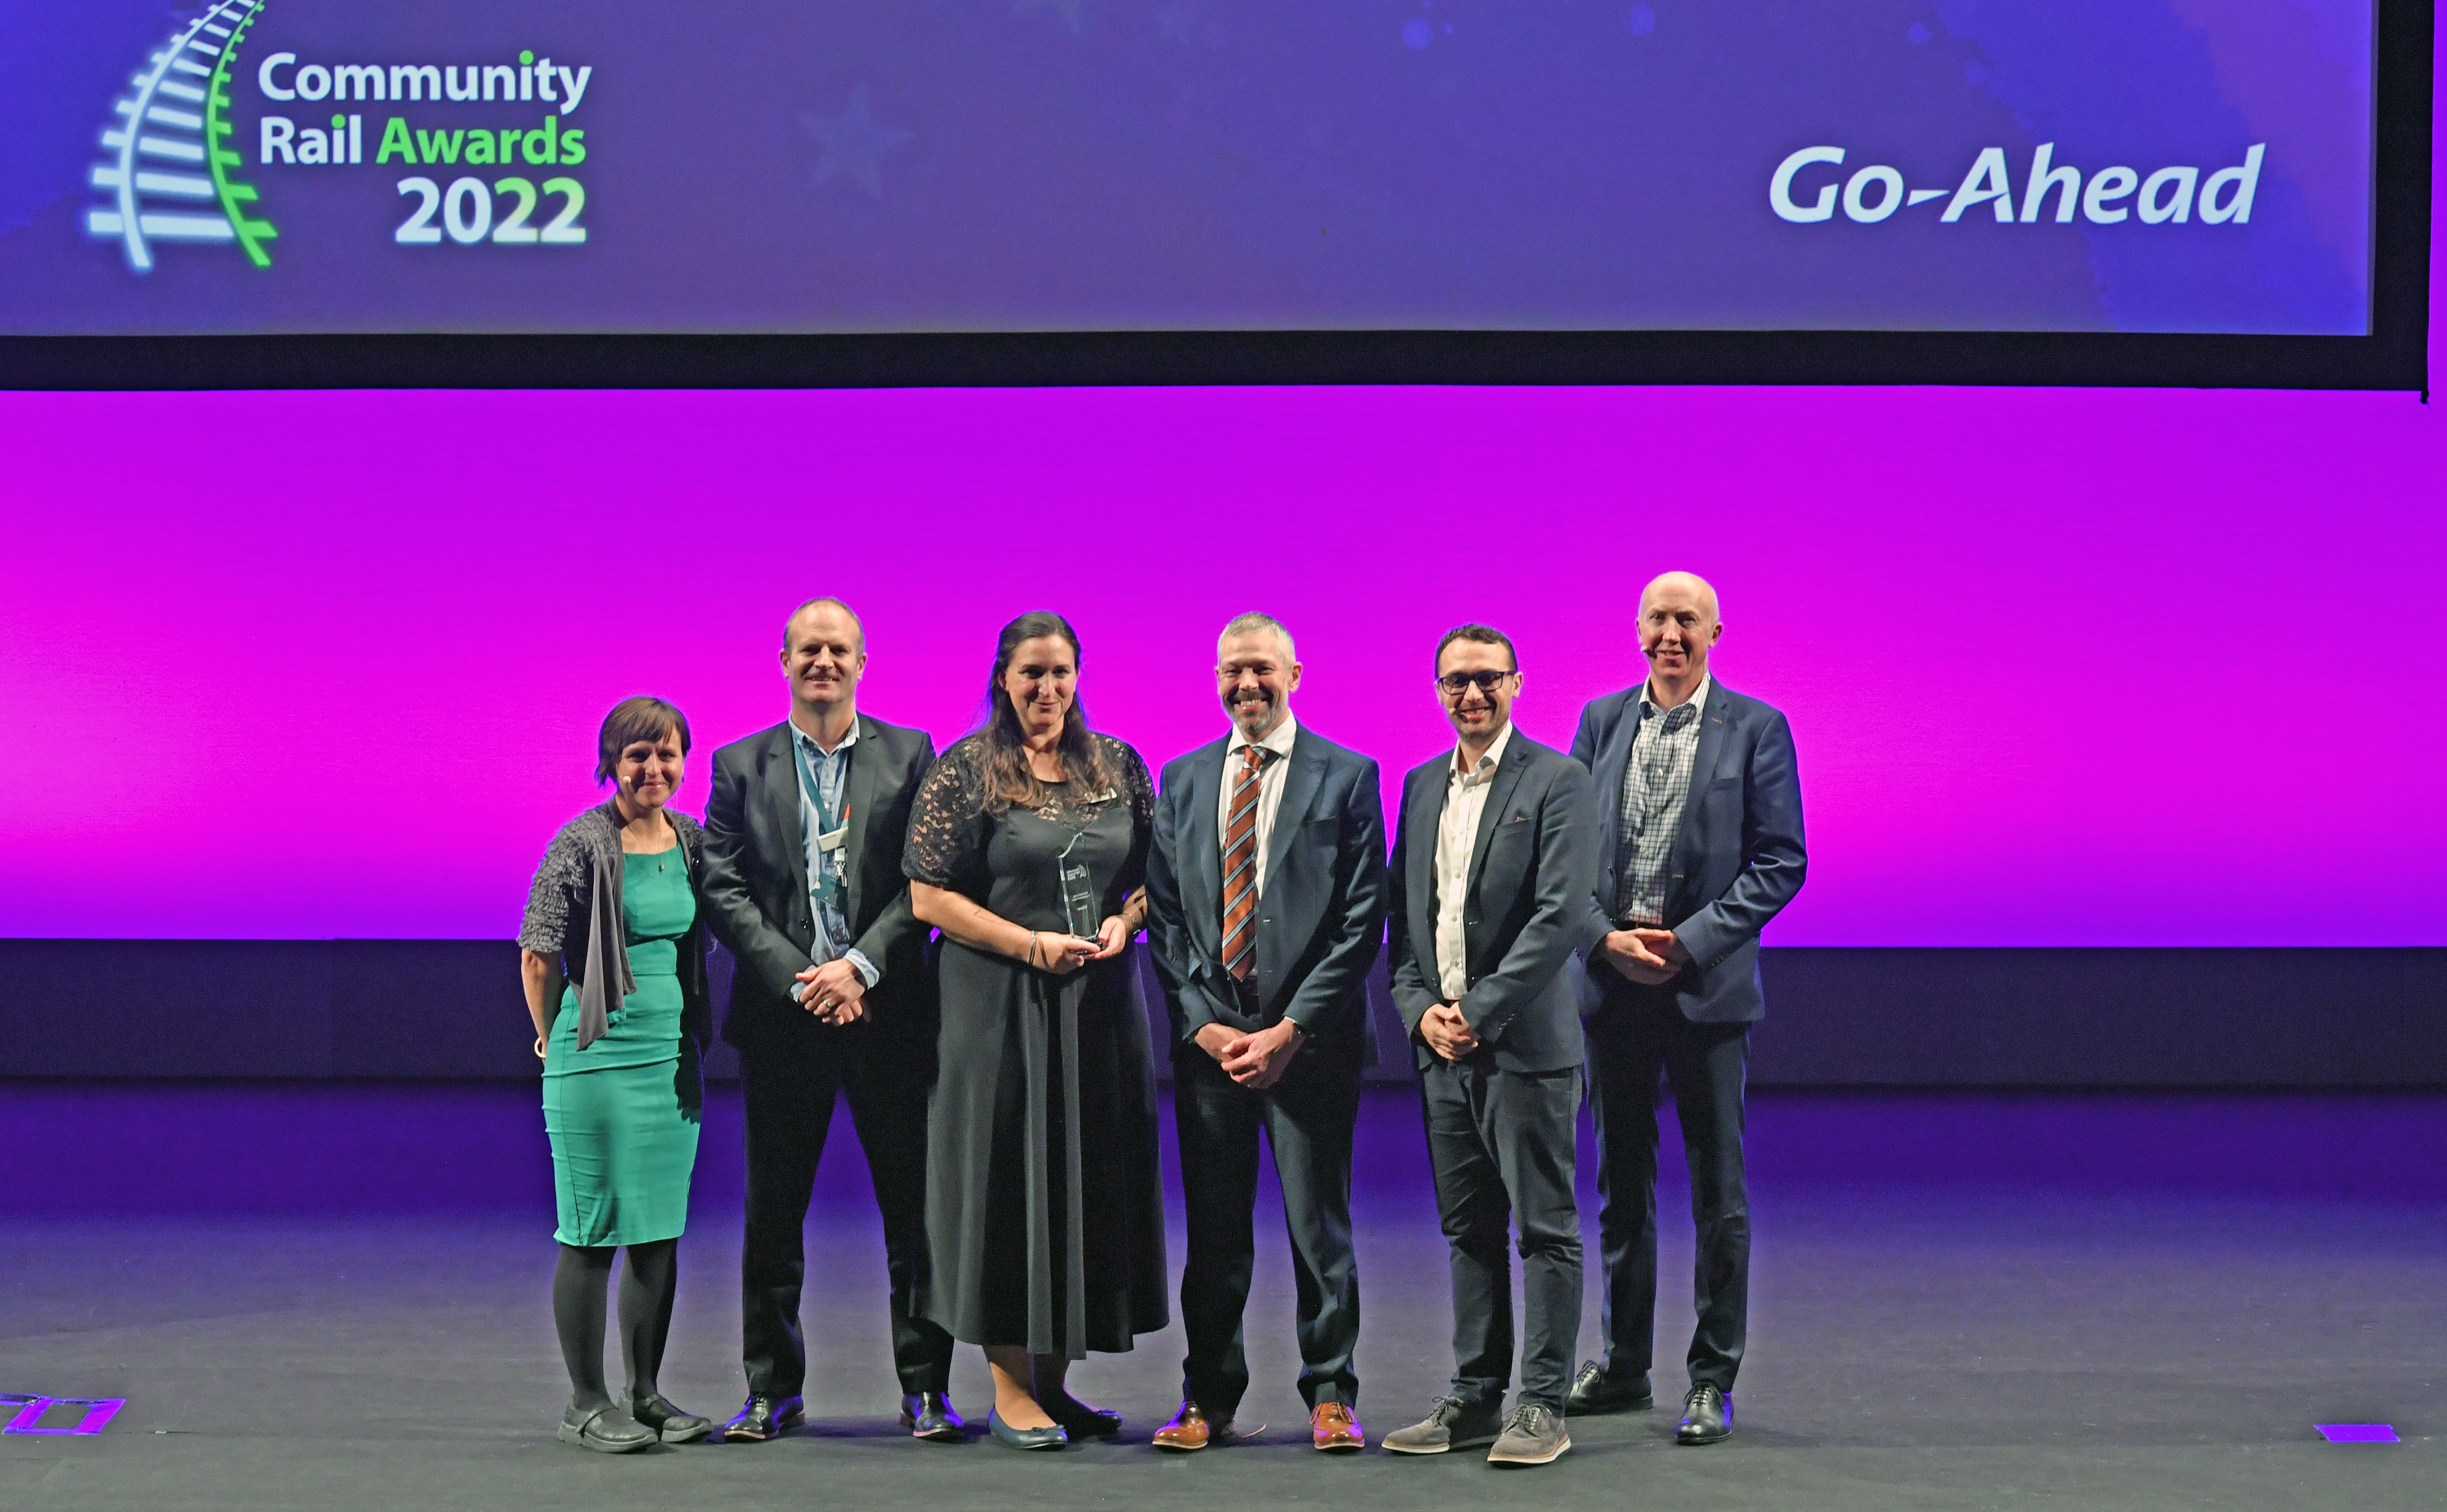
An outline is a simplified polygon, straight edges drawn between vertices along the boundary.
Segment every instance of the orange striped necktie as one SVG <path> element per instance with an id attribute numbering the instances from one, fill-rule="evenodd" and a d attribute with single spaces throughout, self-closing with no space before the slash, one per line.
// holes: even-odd
<path id="1" fill-rule="evenodd" d="M 1244 764 L 1234 776 L 1224 835 L 1223 910 L 1223 962 L 1234 979 L 1245 982 L 1254 965 L 1257 892 L 1257 819 L 1265 749 L 1253 745 L 1242 747 Z"/>

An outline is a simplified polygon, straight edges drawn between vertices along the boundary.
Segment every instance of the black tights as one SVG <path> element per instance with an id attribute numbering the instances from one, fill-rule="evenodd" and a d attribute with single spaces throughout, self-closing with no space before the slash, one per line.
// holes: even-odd
<path id="1" fill-rule="evenodd" d="M 608 1284 L 616 1248 L 561 1245 L 553 1285 L 554 1314 L 562 1351 L 573 1388 L 572 1406 L 590 1411 L 611 1404 L 603 1374 L 603 1349 Z M 629 1245 L 620 1283 L 618 1311 L 621 1343 L 631 1403 L 658 1395 L 657 1377 L 669 1332 L 676 1283 L 676 1238 Z"/>

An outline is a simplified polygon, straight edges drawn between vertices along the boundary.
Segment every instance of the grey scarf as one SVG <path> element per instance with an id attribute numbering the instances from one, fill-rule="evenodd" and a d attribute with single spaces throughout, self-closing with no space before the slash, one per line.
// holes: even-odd
<path id="1" fill-rule="evenodd" d="M 597 851 L 590 889 L 590 916 L 584 972 L 577 991 L 580 1013 L 576 1034 L 576 1048 L 581 1051 L 607 1033 L 609 1017 L 636 988 L 626 947 L 622 901 L 623 860 L 615 831 L 615 842 L 607 852 Z"/>

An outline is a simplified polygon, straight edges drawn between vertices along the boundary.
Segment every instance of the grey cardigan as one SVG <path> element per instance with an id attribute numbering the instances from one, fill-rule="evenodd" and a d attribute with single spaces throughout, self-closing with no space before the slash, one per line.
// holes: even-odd
<path id="1" fill-rule="evenodd" d="M 576 1042 L 582 1050 L 607 1030 L 609 1018 L 635 984 L 628 961 L 621 908 L 622 855 L 616 808 L 608 803 L 584 811 L 562 827 L 550 843 L 533 879 L 519 939 L 523 949 L 561 958 L 563 974 L 577 986 L 580 1014 Z M 685 1059 L 699 1060 L 711 1036 L 711 1014 L 706 963 L 703 832 L 695 821 L 672 809 L 665 809 L 678 839 L 691 885 L 698 899 L 697 917 L 682 939 L 677 969 L 684 998 L 682 1035 Z"/>

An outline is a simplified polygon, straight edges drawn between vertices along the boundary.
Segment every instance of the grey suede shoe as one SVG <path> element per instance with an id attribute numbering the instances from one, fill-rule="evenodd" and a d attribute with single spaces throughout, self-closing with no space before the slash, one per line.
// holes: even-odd
<path id="1" fill-rule="evenodd" d="M 1427 1420 L 1389 1433 L 1381 1440 L 1381 1446 L 1394 1453 L 1419 1455 L 1435 1454 L 1494 1443 L 1503 1427 L 1500 1400 L 1475 1405 L 1451 1395 L 1437 1398 Z"/>
<path id="2" fill-rule="evenodd" d="M 1571 1447 L 1564 1418 L 1549 1408 L 1532 1405 L 1518 1406 L 1496 1441 L 1488 1458 L 1490 1465 L 1532 1465 L 1549 1464 Z"/>

